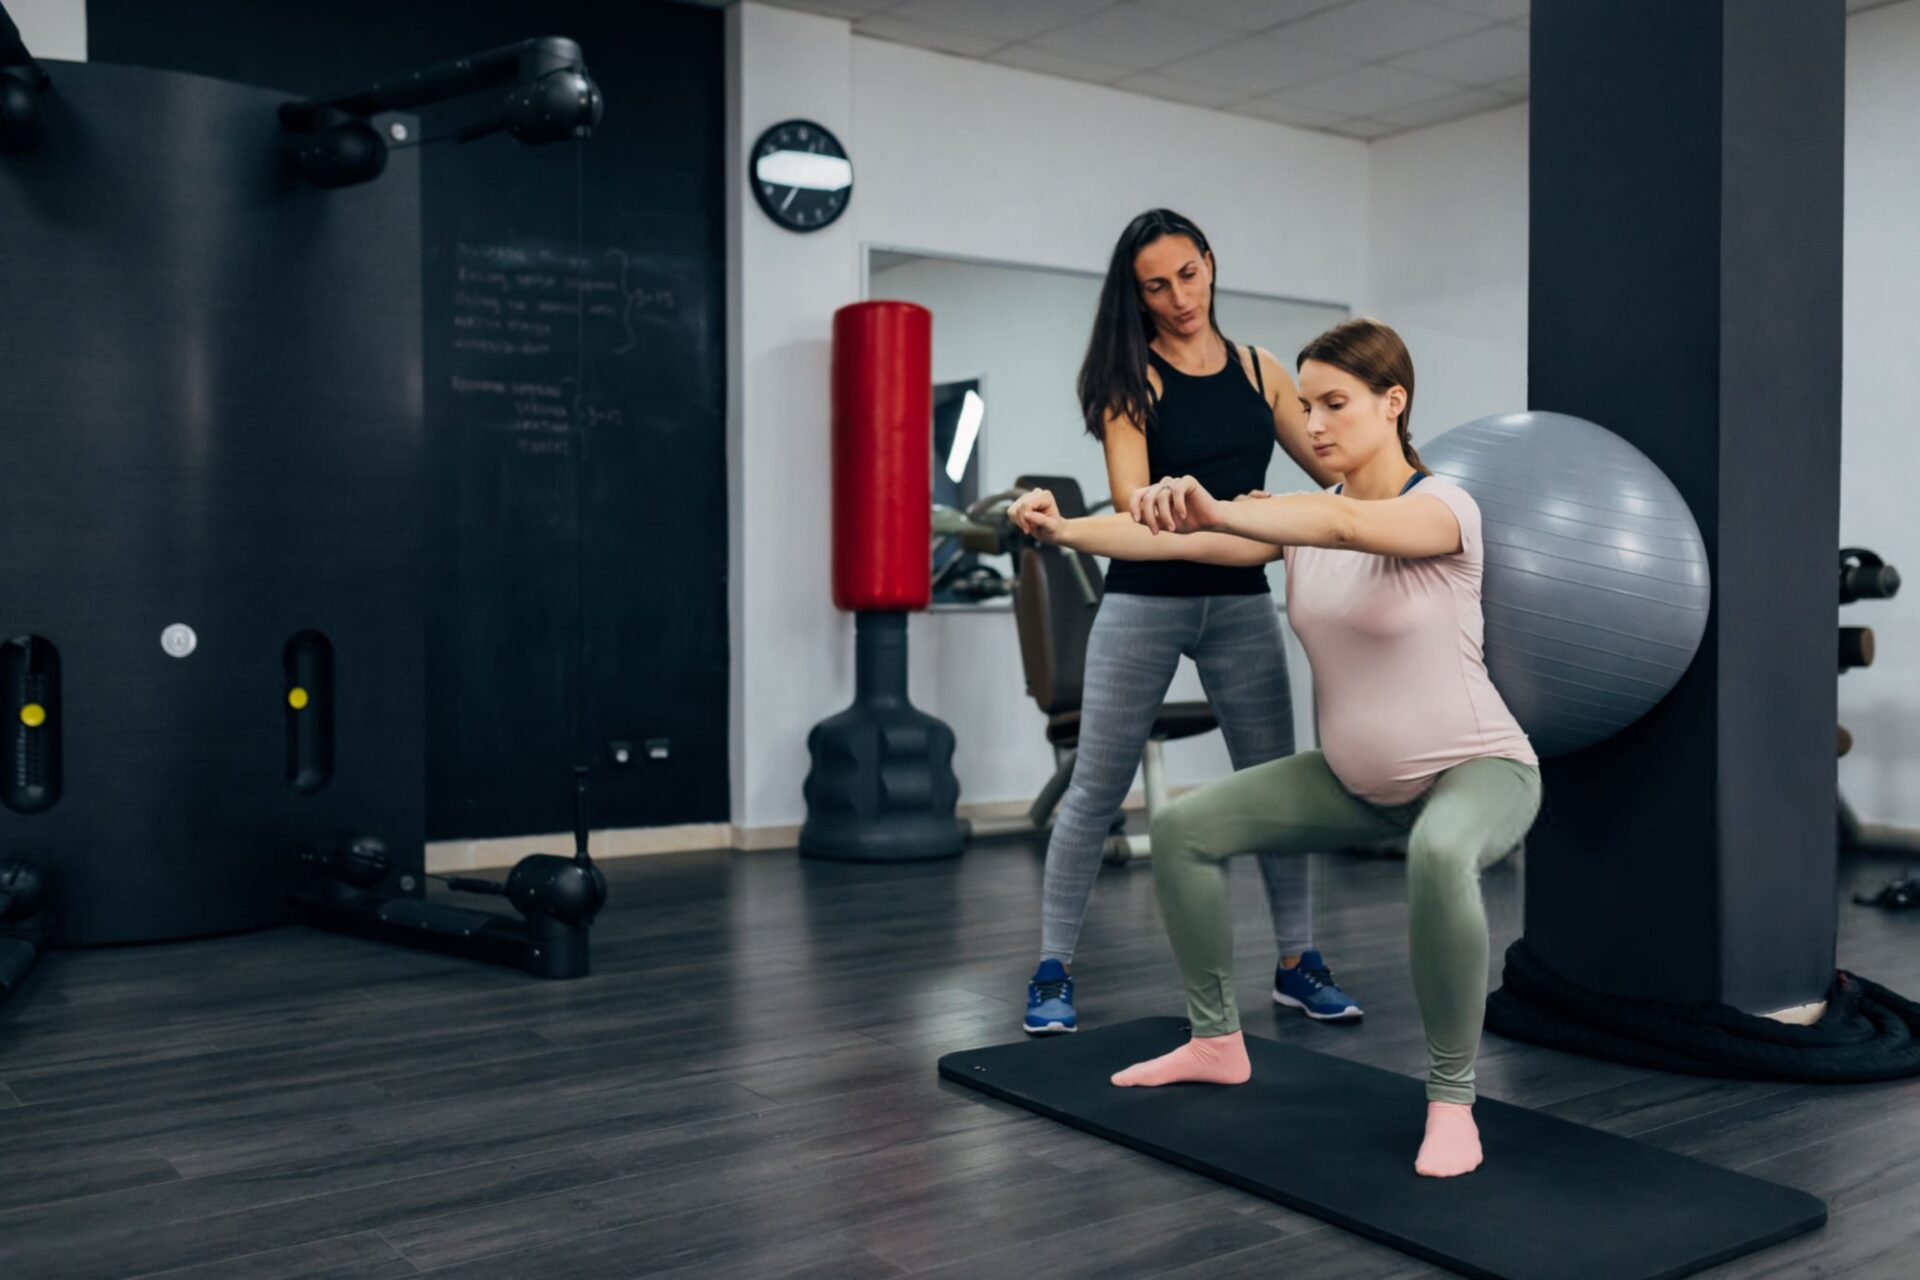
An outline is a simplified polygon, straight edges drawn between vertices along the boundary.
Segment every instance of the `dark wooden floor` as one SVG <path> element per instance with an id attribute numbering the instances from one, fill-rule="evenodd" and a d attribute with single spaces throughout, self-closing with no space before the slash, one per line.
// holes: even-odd
<path id="1" fill-rule="evenodd" d="M 1442 1273 L 1334 1228 L 937 1081 L 938 1054 L 1014 1037 L 1037 934 L 1038 856 L 1024 843 L 994 843 L 950 864 L 878 869 L 816 864 L 779 854 L 671 856 L 612 864 L 613 903 L 595 932 L 595 977 L 563 984 L 303 930 L 49 957 L 0 1021 L 0 1278 L 71 1277 L 626 1276 L 1171 1275 L 1383 1278 Z M 1658 1075 L 1489 1039 L 1479 1072 L 1485 1093 L 1804 1188 L 1830 1201 L 1826 1230 L 1712 1273 L 1717 1276 L 1920 1277 L 1920 1082 L 1841 1088 L 1722 1083 Z M 1320 1028 L 1262 1005 L 1269 953 L 1255 868 L 1238 867 L 1243 988 L 1253 1032 L 1415 1074 L 1424 1058 L 1406 967 L 1402 870 L 1395 862 L 1324 859 L 1318 935 L 1370 1016 L 1360 1030 Z M 1092 1024 L 1181 1008 L 1144 867 L 1103 873 L 1078 968 L 1081 1018 Z M 1842 906 L 1841 963 L 1909 993 L 1920 991 L 1920 919 Z M 1487 879 L 1497 950 L 1517 934 L 1520 871 L 1506 866 Z M 1878 882 L 1888 869 L 1854 863 L 1848 881 Z"/>

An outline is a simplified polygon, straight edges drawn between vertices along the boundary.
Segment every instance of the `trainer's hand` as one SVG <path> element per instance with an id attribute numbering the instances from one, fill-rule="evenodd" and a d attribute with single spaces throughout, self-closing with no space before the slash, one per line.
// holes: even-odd
<path id="1" fill-rule="evenodd" d="M 1134 519 L 1155 532 L 1189 533 L 1218 529 L 1223 522 L 1218 503 L 1196 479 L 1190 476 L 1167 477 L 1158 483 L 1135 491 L 1130 500 L 1130 508 Z"/>
<path id="2" fill-rule="evenodd" d="M 1024 533 L 1043 543 L 1056 544 L 1064 532 L 1066 522 L 1060 514 L 1055 497 L 1049 489 L 1037 488 L 1024 493 L 1008 510 L 1008 518 L 1013 525 Z"/>

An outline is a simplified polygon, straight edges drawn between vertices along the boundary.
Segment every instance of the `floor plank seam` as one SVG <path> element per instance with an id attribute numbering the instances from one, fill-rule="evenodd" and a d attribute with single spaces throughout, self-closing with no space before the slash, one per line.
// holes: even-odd
<path id="1" fill-rule="evenodd" d="M 147 1225 L 157 1228 L 181 1227 L 196 1222 L 214 1223 L 225 1219 L 269 1209 L 280 1209 L 309 1200 L 317 1200 L 366 1192 L 389 1186 L 429 1179 L 443 1178 L 451 1174 L 509 1164 L 532 1155 L 548 1155 L 556 1152 L 574 1150 L 571 1146 L 563 1144 L 553 1147 L 531 1148 L 518 1146 L 511 1152 L 490 1160 L 480 1160 L 427 1173 L 417 1173 L 399 1177 L 375 1177 L 371 1180 L 321 1191 L 291 1195 L 283 1198 L 254 1200 L 241 1208 L 210 1214 L 201 1214 L 169 1219 Z M 256 1173 L 267 1165 L 250 1167 L 200 1175 L 196 1178 L 182 1177 L 180 1181 L 185 1182 Z M 607 1172 L 608 1177 L 592 1183 L 574 1184 L 580 1187 L 597 1186 L 626 1177 L 582 1151 L 584 1158 Z M 250 1252 L 271 1252 L 278 1249 L 311 1244 L 340 1237 L 330 1236 L 311 1240 L 296 1241 L 294 1245 L 276 1245 L 264 1250 L 255 1250 Z M 404 1220 L 408 1223 L 429 1221 L 435 1217 L 470 1211 L 469 1205 L 424 1217 Z M 555 1192 L 541 1190 L 522 1197 L 489 1203 L 489 1207 L 496 1203 L 503 1206 Z M 119 1193 L 114 1191 L 92 1193 L 51 1204 L 58 1205 Z M 177 1169 L 174 1161 L 162 1153 L 161 1158 Z M 362 1230 L 342 1235 L 363 1234 Z"/>
<path id="2" fill-rule="evenodd" d="M 384 1229 L 376 1228 L 374 1232 L 388 1248 L 392 1250 L 396 1256 L 406 1263 L 413 1274 L 421 1274 L 420 1269 L 401 1247 L 393 1242 L 387 1235 Z"/>
<path id="3" fill-rule="evenodd" d="M 120 1274 L 115 1280 L 163 1280 L 166 1276 L 192 1268 L 216 1264 L 243 1263 L 246 1259 L 262 1257 L 291 1248 L 312 1247 L 367 1234 L 367 1230 L 360 1229 L 298 1242 L 291 1245 L 278 1245 L 210 1258 L 153 1271 Z M 395 1248 L 395 1255 L 404 1260 L 404 1256 Z M 382 1242 L 394 1247 L 381 1236 Z"/>
<path id="4" fill-rule="evenodd" d="M 902 1275 L 912 1275 L 913 1270 L 897 1260 L 868 1247 L 852 1237 L 846 1228 L 841 1228 L 834 1233 L 835 1238 L 840 1239 L 867 1256 L 871 1257 L 893 1269 L 895 1273 Z"/>

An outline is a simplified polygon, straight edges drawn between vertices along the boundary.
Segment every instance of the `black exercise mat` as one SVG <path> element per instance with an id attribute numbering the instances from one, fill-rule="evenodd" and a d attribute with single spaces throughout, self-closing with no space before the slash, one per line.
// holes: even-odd
<path id="1" fill-rule="evenodd" d="M 1188 1039 L 1185 1020 L 1163 1016 L 1071 1035 L 949 1054 L 938 1063 L 943 1077 L 1274 1201 L 1471 1277 L 1493 1280 L 1657 1280 L 1685 1276 L 1816 1229 L 1826 1222 L 1826 1205 L 1811 1195 L 1660 1150 L 1652 1146 L 1484 1098 L 1474 1108 L 1487 1158 L 1479 1171 L 1455 1179 L 1426 1179 L 1413 1173 L 1413 1160 L 1423 1134 L 1426 1102 L 1422 1080 L 1247 1035 L 1254 1079 L 1241 1087 L 1114 1088 L 1107 1077 L 1125 1066 L 1169 1051 Z"/>

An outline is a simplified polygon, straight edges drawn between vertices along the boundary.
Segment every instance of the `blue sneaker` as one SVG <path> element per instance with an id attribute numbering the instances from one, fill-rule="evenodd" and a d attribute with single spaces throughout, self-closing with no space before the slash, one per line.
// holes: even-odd
<path id="1" fill-rule="evenodd" d="M 1029 983 L 1027 1008 L 1023 1028 L 1029 1035 L 1044 1035 L 1070 1033 L 1078 1030 L 1073 1001 L 1073 981 L 1060 961 L 1050 958 L 1042 962 Z"/>
<path id="2" fill-rule="evenodd" d="M 1294 969 L 1277 968 L 1272 996 L 1275 1004 L 1301 1010 L 1310 1018 L 1322 1021 L 1356 1021 L 1363 1017 L 1363 1010 L 1334 981 L 1320 953 L 1316 950 L 1307 950 Z"/>

